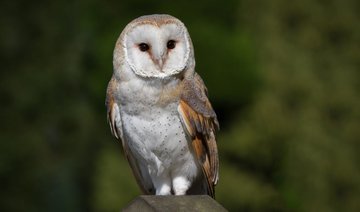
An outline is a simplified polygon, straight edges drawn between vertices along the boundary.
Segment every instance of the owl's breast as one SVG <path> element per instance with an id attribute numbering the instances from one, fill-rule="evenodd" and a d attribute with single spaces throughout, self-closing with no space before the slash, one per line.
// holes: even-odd
<path id="1" fill-rule="evenodd" d="M 153 78 L 149 79 L 145 78 L 140 78 L 137 76 L 135 76 L 130 72 L 127 77 L 131 79 L 121 82 L 118 87 L 117 94 L 117 98 L 121 105 L 132 104 L 132 106 L 140 110 L 139 112 L 144 111 L 148 108 L 146 107 L 157 105 L 161 107 L 166 107 L 170 104 L 176 102 L 178 103 L 181 90 L 181 83 L 179 79 L 175 78 L 171 78 L 166 80 L 162 79 Z"/>
<path id="2" fill-rule="evenodd" d="M 146 110 L 136 115 L 132 113 L 123 112 L 122 116 L 124 136 L 127 143 L 132 152 L 141 160 L 146 164 L 148 164 L 151 172 L 162 172 L 172 166 L 176 166 L 176 164 L 182 165 L 187 162 L 192 158 L 189 150 L 186 136 L 174 104 L 165 108 L 149 106 Z M 191 161 L 189 162 L 193 163 L 195 162 Z"/>
<path id="3" fill-rule="evenodd" d="M 179 97 L 177 90 L 179 89 L 177 81 L 170 82 L 164 85 L 155 81 L 146 81 L 136 78 L 122 84 L 119 90 L 119 99 L 124 138 L 133 154 L 144 164 L 147 164 L 150 172 L 162 172 L 172 167 L 176 168 L 176 164 L 183 166 L 187 164 L 192 167 L 195 167 L 193 157 L 189 150 L 187 139 L 178 113 Z"/>

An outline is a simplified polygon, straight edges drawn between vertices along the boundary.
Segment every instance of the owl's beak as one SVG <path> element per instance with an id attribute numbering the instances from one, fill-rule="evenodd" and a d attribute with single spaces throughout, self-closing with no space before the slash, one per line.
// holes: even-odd
<path id="1" fill-rule="evenodd" d="M 163 72 L 163 66 L 166 60 L 166 54 L 162 53 L 159 54 L 159 55 L 154 58 L 154 62 L 158 67 L 161 72 Z"/>
<path id="2" fill-rule="evenodd" d="M 162 72 L 163 64 L 163 59 L 161 58 L 157 58 L 156 60 L 155 58 L 155 63 L 159 68 Z"/>

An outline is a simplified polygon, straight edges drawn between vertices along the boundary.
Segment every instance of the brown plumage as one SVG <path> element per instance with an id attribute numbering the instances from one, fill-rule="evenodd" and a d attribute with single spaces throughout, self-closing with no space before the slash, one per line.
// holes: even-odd
<path id="1" fill-rule="evenodd" d="M 192 140 L 192 146 L 207 182 L 208 191 L 210 196 L 214 197 L 215 193 L 214 188 L 218 180 L 218 170 L 219 166 L 218 153 L 214 132 L 219 129 L 219 126 L 216 115 L 207 97 L 207 90 L 203 82 L 198 74 L 195 74 L 193 79 L 189 80 L 188 79 L 184 80 L 185 88 L 181 94 L 181 98 L 179 106 L 179 112 L 184 125 Z"/>

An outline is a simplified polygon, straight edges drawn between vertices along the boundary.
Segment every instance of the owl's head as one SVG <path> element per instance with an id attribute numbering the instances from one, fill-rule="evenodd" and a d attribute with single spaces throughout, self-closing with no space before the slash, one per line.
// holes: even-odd
<path id="1" fill-rule="evenodd" d="M 180 73 L 187 67 L 195 65 L 194 59 L 192 43 L 185 25 L 179 20 L 169 15 L 150 15 L 140 17 L 134 20 L 127 25 L 121 34 L 117 42 L 114 52 L 114 67 L 115 69 L 119 68 L 120 64 L 128 64 L 136 75 L 144 77 L 148 77 L 163 78 Z"/>

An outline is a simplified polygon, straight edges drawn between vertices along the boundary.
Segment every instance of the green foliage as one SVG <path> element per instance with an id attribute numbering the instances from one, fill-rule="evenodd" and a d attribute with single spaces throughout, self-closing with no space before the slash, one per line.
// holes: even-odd
<path id="1" fill-rule="evenodd" d="M 219 183 L 217 187 L 217 200 L 231 211 L 359 211 L 360 189 L 360 142 L 360 75 L 360 27 L 359 3 L 355 0 L 337 1 L 306 1 L 291 2 L 280 0 L 268 1 L 260 0 L 222 1 L 181 1 L 177 3 L 166 1 L 151 2 L 142 0 L 130 1 L 74 1 L 31 2 L 18 0 L 0 2 L 0 43 L 2 68 L 0 74 L 1 118 L 0 129 L 0 211 L 117 211 L 140 193 L 118 143 L 111 135 L 107 124 L 104 103 L 106 85 L 112 73 L 112 53 L 115 42 L 122 29 L 130 20 L 141 15 L 153 13 L 169 13 L 181 19 L 189 29 L 195 48 L 197 70 L 203 78 L 209 90 L 211 100 L 219 117 L 222 128 L 218 136 L 221 166 Z"/>
<path id="2" fill-rule="evenodd" d="M 98 161 L 96 163 L 96 167 L 94 179 L 93 183 L 94 185 L 93 198 L 93 202 L 92 206 L 95 211 L 116 211 L 120 208 L 126 205 L 133 199 L 137 196 L 140 195 L 140 191 L 137 186 L 135 180 L 133 179 L 132 172 L 126 161 L 123 156 L 119 154 L 119 149 L 112 146 L 112 148 L 104 148 L 100 153 Z"/>

